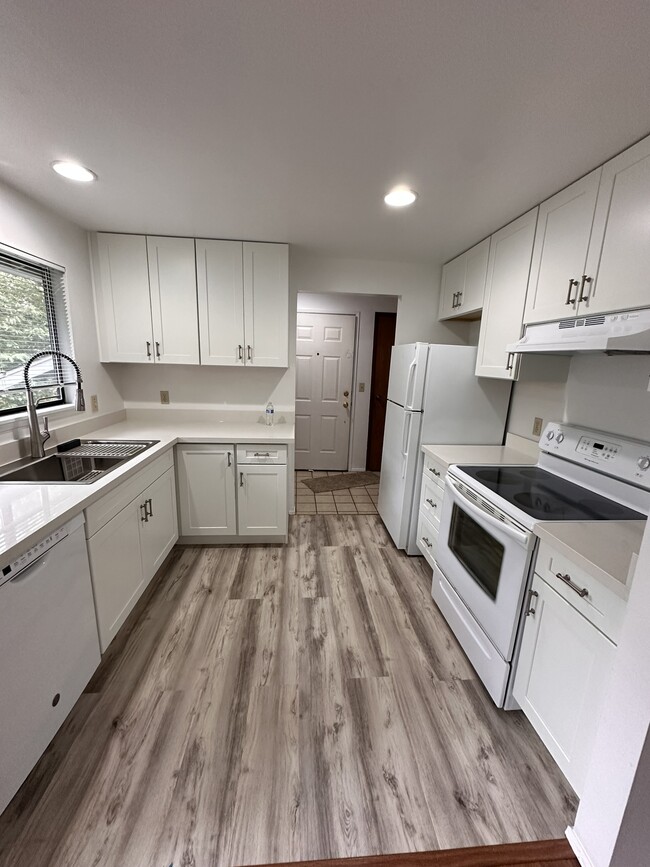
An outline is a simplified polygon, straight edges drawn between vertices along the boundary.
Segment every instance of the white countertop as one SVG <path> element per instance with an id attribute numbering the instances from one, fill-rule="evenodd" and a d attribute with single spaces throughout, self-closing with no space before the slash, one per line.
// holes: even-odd
<path id="1" fill-rule="evenodd" d="M 509 446 L 483 445 L 459 445 L 435 444 L 435 445 L 422 445 L 422 451 L 436 460 L 447 469 L 450 465 L 459 464 L 477 465 L 484 464 L 509 464 L 532 465 L 537 462 L 537 454 L 533 456 Z"/>
<path id="2" fill-rule="evenodd" d="M 82 511 L 129 477 L 179 442 L 218 443 L 267 443 L 272 442 L 290 444 L 294 442 L 294 424 L 278 424 L 271 427 L 253 422 L 125 421 L 84 434 L 84 439 L 123 439 L 136 440 L 147 439 L 160 440 L 157 444 L 93 484 L 0 484 L 0 568 L 26 551 L 51 531 Z"/>
<path id="3" fill-rule="evenodd" d="M 537 536 L 589 573 L 619 596 L 627 598 L 643 536 L 646 528 L 646 521 L 595 521 L 563 522 L 539 522 L 533 530 Z"/>

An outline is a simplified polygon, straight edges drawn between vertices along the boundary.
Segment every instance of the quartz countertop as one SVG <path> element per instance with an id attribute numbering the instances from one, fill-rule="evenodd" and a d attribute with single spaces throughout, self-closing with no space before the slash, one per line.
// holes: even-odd
<path id="1" fill-rule="evenodd" d="M 278 424 L 273 426 L 247 421 L 134 421 L 128 420 L 84 434 L 83 439 L 160 440 L 155 445 L 93 484 L 8 484 L 0 484 L 0 568 L 15 559 L 52 531 L 79 513 L 179 442 L 216 443 L 269 443 L 292 444 L 294 440 L 294 424 Z"/>
<path id="2" fill-rule="evenodd" d="M 534 529 L 535 535 L 567 557 L 618 595 L 627 599 L 647 521 L 593 521 L 561 522 L 539 522 Z"/>
<path id="3" fill-rule="evenodd" d="M 483 445 L 436 445 L 422 445 L 422 451 L 439 462 L 447 468 L 451 465 L 457 464 L 478 465 L 508 464 L 533 465 L 537 462 L 537 454 L 533 456 L 509 446 Z"/>

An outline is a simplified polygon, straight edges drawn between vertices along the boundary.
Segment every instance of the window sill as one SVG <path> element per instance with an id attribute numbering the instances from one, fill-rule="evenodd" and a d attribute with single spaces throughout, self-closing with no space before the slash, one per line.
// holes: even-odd
<path id="1" fill-rule="evenodd" d="M 28 419 L 26 411 L 12 415 L 0 417 L 0 432 L 6 433 L 14 430 L 19 431 L 28 429 Z M 71 402 L 53 407 L 48 407 L 38 408 L 37 412 L 40 420 L 46 416 L 50 419 L 54 417 L 59 418 L 63 418 L 76 413 L 75 406 Z"/>

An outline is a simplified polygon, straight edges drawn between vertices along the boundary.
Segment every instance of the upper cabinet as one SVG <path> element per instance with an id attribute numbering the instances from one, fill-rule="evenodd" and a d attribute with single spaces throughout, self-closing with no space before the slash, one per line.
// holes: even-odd
<path id="1" fill-rule="evenodd" d="M 94 268 L 94 282 L 101 361 L 199 364 L 195 258 L 193 239 L 99 233 L 91 242 Z"/>
<path id="2" fill-rule="evenodd" d="M 571 185 L 540 205 L 524 319 L 525 323 L 541 322 L 573 316 L 578 306 L 582 281 L 585 270 L 600 179 L 602 170 L 600 168 Z"/>
<path id="3" fill-rule="evenodd" d="M 288 367 L 288 246 L 283 244 L 204 240 L 197 240 L 197 264 L 201 363 L 207 365 L 222 365 L 280 367 Z"/>
<path id="4" fill-rule="evenodd" d="M 288 367 L 289 334 L 288 245 L 283 244 L 177 238 L 100 233 L 91 237 L 91 247 L 101 361 L 275 367 Z"/>
<path id="5" fill-rule="evenodd" d="M 480 311 L 483 306 L 484 294 L 488 264 L 490 239 L 488 238 L 444 265 L 442 272 L 442 282 L 439 313 L 439 319 L 462 318 Z"/>
<path id="6" fill-rule="evenodd" d="M 602 313 L 650 306 L 650 136 L 603 165 L 591 242 L 587 259 L 586 274 L 589 282 L 584 286 L 579 313 Z"/>
<path id="7" fill-rule="evenodd" d="M 513 379 L 517 377 L 517 361 L 512 354 L 508 354 L 505 347 L 520 338 L 537 220 L 538 207 L 529 212 L 494 234 L 490 240 L 489 258 L 483 310 L 479 335 L 476 375 L 494 378 Z"/>

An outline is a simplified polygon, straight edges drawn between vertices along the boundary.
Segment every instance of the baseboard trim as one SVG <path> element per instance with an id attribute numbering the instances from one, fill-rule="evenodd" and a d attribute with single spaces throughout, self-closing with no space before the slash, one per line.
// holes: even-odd
<path id="1" fill-rule="evenodd" d="M 573 826 L 568 826 L 565 832 L 565 835 L 581 867 L 597 867 L 586 852 L 582 843 Z"/>

